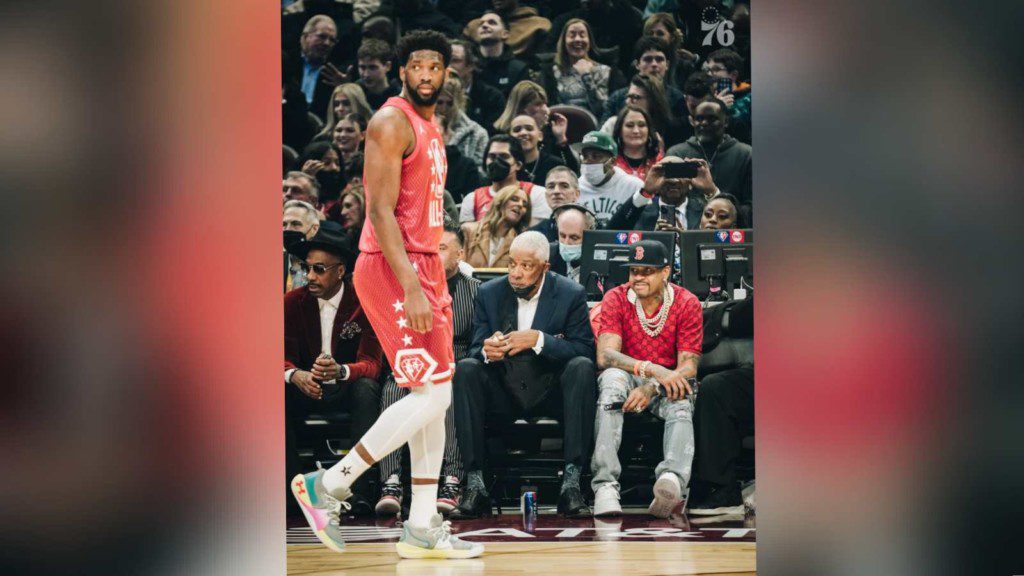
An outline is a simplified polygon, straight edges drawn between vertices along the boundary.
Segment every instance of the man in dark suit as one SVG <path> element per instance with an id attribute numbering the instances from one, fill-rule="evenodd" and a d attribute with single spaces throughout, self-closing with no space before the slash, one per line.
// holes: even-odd
<path id="1" fill-rule="evenodd" d="M 643 188 L 634 194 L 633 198 L 622 203 L 607 223 L 606 228 L 612 230 L 643 230 L 676 231 L 699 229 L 702 212 L 708 200 L 718 192 L 706 162 L 702 160 L 684 159 L 673 156 L 666 156 L 649 170 Z M 693 178 L 664 178 L 664 168 L 665 164 L 691 162 L 698 164 L 698 175 Z"/>
<path id="2" fill-rule="evenodd" d="M 328 228 L 321 228 L 313 238 L 292 244 L 288 251 L 299 259 L 307 275 L 307 285 L 285 293 L 285 363 L 287 471 L 289 478 L 302 470 L 295 443 L 295 430 L 311 412 L 335 412 L 341 410 L 351 413 L 351 436 L 359 439 L 378 418 L 381 387 L 377 380 L 381 369 L 382 349 L 361 307 L 354 287 L 346 276 L 353 254 L 346 235 Z M 366 483 L 356 483 L 352 503 L 354 513 L 369 513 L 371 509 Z"/>
<path id="3" fill-rule="evenodd" d="M 324 82 L 321 76 L 330 55 L 338 40 L 337 25 L 333 19 L 323 14 L 318 14 L 309 19 L 304 26 L 300 39 L 299 54 L 295 56 L 286 56 L 283 63 L 284 83 L 298 86 L 304 97 L 309 111 L 313 112 L 323 120 L 334 87 Z"/>
<path id="4" fill-rule="evenodd" d="M 473 343 L 467 358 L 458 362 L 454 377 L 453 399 L 458 441 L 467 474 L 466 488 L 459 505 L 452 513 L 452 518 L 471 518 L 490 513 L 490 501 L 483 479 L 485 456 L 485 429 L 499 431 L 524 415 L 556 416 L 563 422 L 565 470 L 558 506 L 559 512 L 568 516 L 586 516 L 591 513 L 580 492 L 579 480 L 592 448 L 596 402 L 595 348 L 584 291 L 581 286 L 549 271 L 549 243 L 540 232 L 527 231 L 514 239 L 510 251 L 509 274 L 480 285 L 475 303 Z"/>

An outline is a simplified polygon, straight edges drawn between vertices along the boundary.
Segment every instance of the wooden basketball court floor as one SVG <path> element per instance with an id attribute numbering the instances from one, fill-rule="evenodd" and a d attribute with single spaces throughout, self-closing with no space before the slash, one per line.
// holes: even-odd
<path id="1" fill-rule="evenodd" d="M 638 510 L 617 519 L 565 519 L 553 514 L 544 514 L 526 523 L 520 514 L 510 514 L 477 520 L 453 522 L 453 531 L 468 540 L 485 543 L 485 555 L 473 560 L 403 560 L 395 554 L 394 545 L 402 531 L 395 519 L 383 520 L 353 518 L 345 524 L 346 552 L 338 554 L 322 546 L 304 523 L 291 522 L 288 531 L 288 574 L 313 576 L 371 574 L 425 575 L 431 576 L 556 574 L 562 576 L 693 574 L 744 575 L 756 574 L 754 515 L 711 517 L 674 517 L 667 520 L 655 519 Z"/>

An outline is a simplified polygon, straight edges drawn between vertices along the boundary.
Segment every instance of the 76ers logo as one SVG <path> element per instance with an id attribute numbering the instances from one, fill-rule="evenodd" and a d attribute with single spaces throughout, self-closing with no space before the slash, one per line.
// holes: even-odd
<path id="1" fill-rule="evenodd" d="M 395 360 L 394 373 L 396 384 L 403 385 L 408 383 L 425 384 L 437 369 L 437 363 L 427 351 L 421 348 L 400 350 L 396 355 Z"/>
<path id="2" fill-rule="evenodd" d="M 439 227 L 443 225 L 443 199 L 447 168 L 446 154 L 440 139 L 430 139 L 427 149 L 427 154 L 431 164 L 431 174 L 429 208 L 429 227 Z"/>

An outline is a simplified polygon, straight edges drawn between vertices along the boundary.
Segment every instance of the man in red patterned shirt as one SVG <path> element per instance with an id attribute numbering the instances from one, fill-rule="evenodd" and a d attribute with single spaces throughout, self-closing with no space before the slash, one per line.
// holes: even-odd
<path id="1" fill-rule="evenodd" d="M 605 371 L 598 378 L 599 394 L 596 427 L 596 444 L 592 462 L 592 484 L 595 494 L 594 515 L 601 516 L 621 514 L 618 478 L 622 470 L 617 454 L 621 439 L 624 413 L 640 413 L 646 408 L 665 421 L 664 458 L 655 471 L 654 499 L 647 510 L 655 517 L 666 518 L 681 500 L 689 480 L 694 451 L 692 384 L 697 373 L 702 341 L 702 315 L 699 300 L 687 290 L 668 281 L 671 268 L 666 248 L 661 242 L 645 240 L 633 244 L 627 265 L 630 269 L 629 282 L 611 290 L 603 297 L 597 350 L 598 366 Z"/>

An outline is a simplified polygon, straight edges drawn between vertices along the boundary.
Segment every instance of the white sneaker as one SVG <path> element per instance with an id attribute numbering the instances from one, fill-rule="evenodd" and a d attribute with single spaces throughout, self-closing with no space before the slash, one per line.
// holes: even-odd
<path id="1" fill-rule="evenodd" d="M 622 515 L 622 510 L 620 503 L 620 495 L 618 490 L 612 483 L 607 483 L 598 488 L 595 493 L 594 516 L 603 516 Z"/>
<path id="2" fill-rule="evenodd" d="M 682 488 L 678 478 L 674 473 L 668 472 L 664 472 L 658 479 L 653 487 L 654 499 L 648 509 L 648 513 L 658 518 L 668 518 L 672 511 L 681 501 Z"/>
<path id="3" fill-rule="evenodd" d="M 745 486 L 741 492 L 746 510 L 753 512 L 756 512 L 756 490 L 755 483 L 752 482 Z"/>

